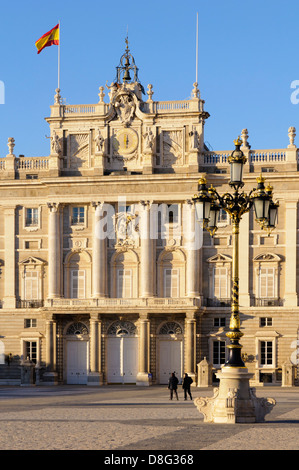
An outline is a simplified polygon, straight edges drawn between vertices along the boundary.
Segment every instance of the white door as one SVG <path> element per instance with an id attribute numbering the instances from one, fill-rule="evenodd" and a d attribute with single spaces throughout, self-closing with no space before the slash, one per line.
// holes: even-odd
<path id="1" fill-rule="evenodd" d="M 88 366 L 88 341 L 67 341 L 67 384 L 87 384 Z"/>
<path id="2" fill-rule="evenodd" d="M 122 336 L 120 337 L 109 337 L 108 340 L 107 356 L 108 374 L 108 383 L 136 383 L 136 381 L 138 370 L 138 338 Z"/>
<path id="3" fill-rule="evenodd" d="M 123 379 L 123 383 L 136 383 L 137 376 L 138 370 L 138 338 L 132 337 L 122 337 L 123 343 L 123 361 L 122 367 Z"/>
<path id="4" fill-rule="evenodd" d="M 160 384 L 167 384 L 172 372 L 175 372 L 176 377 L 181 381 L 182 379 L 182 341 L 175 341 L 161 340 L 159 343 L 159 380 Z"/>

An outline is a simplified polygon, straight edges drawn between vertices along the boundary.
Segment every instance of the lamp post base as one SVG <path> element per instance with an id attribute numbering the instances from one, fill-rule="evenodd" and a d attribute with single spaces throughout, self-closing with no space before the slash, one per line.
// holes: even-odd
<path id="1" fill-rule="evenodd" d="M 270 398 L 257 398 L 255 394 L 255 390 L 249 386 L 249 379 L 254 376 L 248 372 L 247 368 L 229 367 L 226 366 L 222 368 L 221 372 L 215 375 L 220 379 L 219 388 L 214 388 L 214 396 L 211 398 L 198 398 L 194 400 L 194 403 L 200 413 L 204 414 L 204 421 L 214 423 L 251 423 L 264 422 L 265 415 L 271 412 L 276 403 L 274 399 Z"/>

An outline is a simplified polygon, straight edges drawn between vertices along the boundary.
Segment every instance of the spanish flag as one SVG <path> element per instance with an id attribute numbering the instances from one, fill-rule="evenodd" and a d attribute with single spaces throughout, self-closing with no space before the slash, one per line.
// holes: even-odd
<path id="1" fill-rule="evenodd" d="M 58 23 L 55 27 L 48 32 L 44 34 L 41 38 L 37 40 L 35 44 L 38 50 L 38 54 L 46 47 L 48 47 L 54 45 L 59 45 L 59 25 Z"/>

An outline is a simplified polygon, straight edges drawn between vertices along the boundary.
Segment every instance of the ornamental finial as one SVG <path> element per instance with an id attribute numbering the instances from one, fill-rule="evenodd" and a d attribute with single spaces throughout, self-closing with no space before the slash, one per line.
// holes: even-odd
<path id="1" fill-rule="evenodd" d="M 242 139 L 241 141 L 240 136 L 238 136 L 238 137 L 235 141 L 234 139 L 234 143 L 236 146 L 240 146 L 242 143 Z"/>
<path id="2" fill-rule="evenodd" d="M 265 181 L 265 179 L 262 175 L 261 173 L 259 177 L 257 177 L 257 182 L 260 183 L 264 183 Z"/>

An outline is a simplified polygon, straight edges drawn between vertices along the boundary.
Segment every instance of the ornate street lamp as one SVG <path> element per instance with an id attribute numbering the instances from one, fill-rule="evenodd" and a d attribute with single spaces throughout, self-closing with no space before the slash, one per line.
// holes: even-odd
<path id="1" fill-rule="evenodd" d="M 199 181 L 198 192 L 198 194 L 194 196 L 195 204 L 196 217 L 198 221 L 202 221 L 203 223 L 207 223 L 209 219 L 210 214 L 211 202 L 211 197 L 210 197 L 206 183 L 207 182 L 205 178 L 201 178 Z"/>
<path id="2" fill-rule="evenodd" d="M 253 189 L 247 194 L 240 189 L 244 186 L 243 177 L 243 167 L 247 160 L 241 149 L 242 141 L 238 138 L 235 142 L 235 148 L 228 160 L 231 168 L 229 185 L 235 190 L 231 193 L 226 193 L 220 196 L 214 187 L 208 189 L 204 178 L 199 181 L 199 193 L 193 197 L 194 204 L 202 208 L 197 213 L 198 219 L 206 230 L 213 236 L 217 229 L 218 210 L 223 209 L 230 215 L 232 224 L 232 242 L 233 246 L 232 261 L 232 281 L 231 314 L 229 330 L 226 334 L 230 341 L 227 347 L 229 351 L 228 358 L 222 369 L 221 373 L 217 375 L 220 379 L 219 398 L 215 397 L 216 405 L 211 406 L 211 413 L 216 416 L 213 422 L 229 422 L 230 418 L 226 417 L 228 421 L 224 421 L 224 410 L 229 402 L 227 392 L 232 389 L 230 399 L 235 395 L 236 400 L 231 402 L 234 409 L 235 422 L 258 422 L 257 409 L 262 407 L 249 387 L 249 374 L 242 359 L 241 350 L 242 346 L 239 341 L 243 334 L 240 330 L 239 301 L 239 224 L 244 213 L 248 212 L 254 207 L 256 218 L 262 229 L 269 231 L 275 227 L 278 203 L 273 203 L 272 186 L 265 188 L 263 176 L 257 177 L 258 187 Z M 201 411 L 203 402 L 199 401 L 197 406 Z M 267 409 L 263 416 L 271 410 Z"/>

